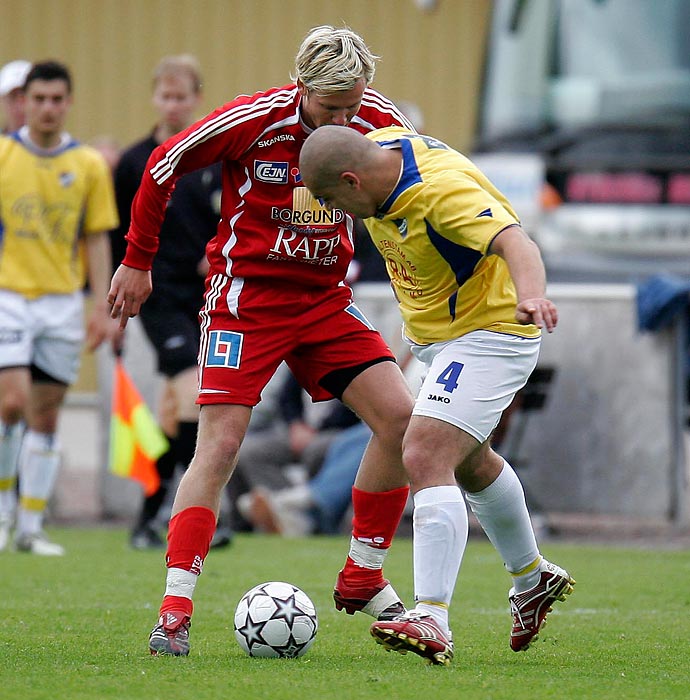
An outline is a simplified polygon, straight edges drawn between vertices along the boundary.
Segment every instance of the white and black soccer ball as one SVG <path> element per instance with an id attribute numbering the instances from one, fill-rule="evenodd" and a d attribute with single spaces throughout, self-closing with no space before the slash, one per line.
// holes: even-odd
<path id="1" fill-rule="evenodd" d="M 310 598 L 299 588 L 289 583 L 273 581 L 257 585 L 242 596 L 236 608 L 234 619 L 234 632 L 239 645 L 251 657 L 276 657 L 292 658 L 302 656 L 313 644 L 318 628 L 316 609 Z"/>

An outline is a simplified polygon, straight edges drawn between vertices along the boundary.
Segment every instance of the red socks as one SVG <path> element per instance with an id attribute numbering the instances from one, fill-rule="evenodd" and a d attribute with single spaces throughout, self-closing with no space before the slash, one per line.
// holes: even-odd
<path id="1" fill-rule="evenodd" d="M 168 547 L 166 555 L 166 567 L 171 568 L 178 568 L 189 571 L 197 575 L 201 573 L 203 562 L 209 550 L 211 541 L 216 529 L 216 517 L 214 512 L 208 508 L 194 506 L 183 510 L 177 514 L 170 520 L 168 532 Z"/>
<path id="2" fill-rule="evenodd" d="M 168 611 L 183 612 L 187 617 L 191 618 L 193 610 L 193 602 L 191 599 L 183 597 L 166 595 L 163 599 L 159 612 L 162 616 Z"/>
<path id="3" fill-rule="evenodd" d="M 365 492 L 353 486 L 352 497 L 354 514 L 352 533 L 354 539 L 366 545 L 383 550 L 388 549 L 396 532 L 409 496 L 409 487 L 406 486 L 389 491 L 381 492 Z M 356 580 L 358 586 L 368 586 L 378 584 L 383 578 L 382 569 L 370 569 L 359 566 L 348 556 L 343 572 L 343 577 L 348 581 Z"/>
<path id="4" fill-rule="evenodd" d="M 216 517 L 214 512 L 208 508 L 195 506 L 183 510 L 177 514 L 170 520 L 168 532 L 168 547 L 166 555 L 166 567 L 171 568 L 176 568 L 188 571 L 198 576 L 202 572 L 203 563 L 210 548 L 210 544 L 216 528 Z M 190 598 L 179 596 L 165 595 L 160 610 L 161 614 L 171 610 L 182 611 L 191 616 L 192 611 L 192 602 Z"/>

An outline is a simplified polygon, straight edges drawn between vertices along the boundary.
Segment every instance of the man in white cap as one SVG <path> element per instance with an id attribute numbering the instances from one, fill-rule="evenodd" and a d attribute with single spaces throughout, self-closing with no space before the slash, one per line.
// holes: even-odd
<path id="1" fill-rule="evenodd" d="M 25 122 L 24 102 L 23 91 L 25 80 L 32 64 L 25 60 L 15 60 L 4 65 L 0 71 L 0 102 L 2 106 L 2 133 L 10 133 L 20 128 Z"/>

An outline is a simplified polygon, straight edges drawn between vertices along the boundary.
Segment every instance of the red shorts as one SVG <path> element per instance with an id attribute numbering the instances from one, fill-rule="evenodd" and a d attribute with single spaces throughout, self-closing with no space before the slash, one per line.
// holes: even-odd
<path id="1" fill-rule="evenodd" d="M 348 376 L 348 368 L 363 368 L 380 361 L 394 360 L 394 355 L 382 338 L 353 303 L 350 287 L 345 286 L 323 289 L 309 289 L 279 284 L 271 285 L 244 280 L 239 293 L 231 288 L 227 278 L 216 276 L 206 294 L 206 304 L 201 313 L 201 341 L 199 355 L 199 404 L 235 404 L 253 406 L 259 403 L 261 392 L 282 361 L 286 362 L 300 383 L 316 401 L 328 400 L 339 394 L 337 387 L 339 381 L 344 381 L 341 391 L 359 371 L 353 370 Z"/>

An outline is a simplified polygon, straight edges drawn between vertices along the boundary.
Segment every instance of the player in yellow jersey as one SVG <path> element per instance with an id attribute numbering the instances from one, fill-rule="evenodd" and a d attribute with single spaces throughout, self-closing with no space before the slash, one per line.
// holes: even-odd
<path id="1" fill-rule="evenodd" d="M 302 149 L 299 168 L 304 183 L 329 209 L 340 208 L 362 218 L 384 259 L 402 314 L 405 333 L 413 353 L 428 368 L 404 440 L 404 461 L 414 497 L 413 531 L 415 608 L 391 621 L 376 621 L 370 633 L 388 649 L 419 654 L 434 664 L 449 665 L 454 651 L 447 613 L 469 534 L 465 498 L 501 556 L 514 584 L 509 593 L 513 622 L 510 644 L 513 651 L 525 650 L 537 635 L 552 604 L 572 591 L 573 580 L 565 570 L 545 560 L 540 554 L 519 479 L 509 464 L 490 448 L 490 437 L 507 405 L 525 384 L 537 361 L 542 327 L 551 332 L 557 324 L 557 308 L 545 296 L 545 273 L 538 247 L 527 237 L 508 201 L 468 159 L 436 139 L 394 127 L 361 135 L 339 127 L 323 126 L 310 135 Z"/>
<path id="2" fill-rule="evenodd" d="M 104 159 L 95 149 L 78 143 L 62 129 L 72 101 L 70 72 L 63 64 L 49 61 L 32 65 L 24 85 L 27 124 L 9 136 L 0 136 L 0 550 L 7 547 L 14 513 L 16 473 L 20 471 L 20 497 L 14 542 L 17 550 L 44 555 L 63 555 L 63 547 L 47 540 L 42 530 L 44 509 L 53 490 L 59 465 L 59 448 L 56 438 L 57 416 L 68 387 L 77 377 L 81 347 L 84 340 L 83 291 L 87 278 L 95 300 L 86 329 L 86 347 L 91 350 L 116 333 L 105 302 L 111 268 L 108 230 L 118 225 L 111 177 Z"/>

